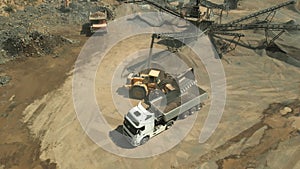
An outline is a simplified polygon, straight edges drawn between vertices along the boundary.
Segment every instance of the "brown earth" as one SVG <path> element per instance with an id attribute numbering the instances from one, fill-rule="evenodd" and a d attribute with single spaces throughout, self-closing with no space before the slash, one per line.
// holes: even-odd
<path id="1" fill-rule="evenodd" d="M 300 100 L 295 100 L 290 103 L 274 103 L 269 106 L 270 107 L 263 112 L 264 116 L 261 121 L 255 124 L 251 127 L 245 130 L 238 135 L 234 137 L 229 140 L 223 145 L 215 149 L 214 153 L 224 151 L 234 144 L 239 142 L 243 139 L 249 140 L 248 139 L 255 134 L 254 133 L 263 128 L 267 128 L 264 131 L 262 136 L 259 140 L 259 144 L 244 149 L 238 154 L 233 154 L 217 161 L 220 169 L 230 169 L 234 167 L 235 169 L 252 168 L 256 168 L 261 165 L 264 154 L 265 155 L 271 151 L 277 149 L 280 142 L 289 141 L 294 137 L 299 136 L 298 131 L 292 125 L 294 121 L 290 116 L 299 116 Z M 288 113 L 288 115 L 281 115 L 280 112 L 285 106 L 287 106 L 292 109 L 292 112 Z M 285 168 L 291 168 L 295 167 L 295 164 L 287 164 Z M 263 164 L 264 167 L 271 167 L 266 164 Z M 205 156 L 201 157 L 205 159 Z"/>
<path id="2" fill-rule="evenodd" d="M 1 71 L 0 73 L 8 75 L 13 78 L 8 85 L 0 88 L 1 99 L 0 108 L 1 112 L 0 116 L 0 126 L 1 130 L 0 135 L 1 138 L 0 143 L 0 164 L 5 166 L 5 168 L 47 168 L 51 169 L 56 168 L 56 164 L 48 161 L 42 161 L 39 159 L 40 151 L 40 140 L 33 138 L 25 124 L 21 120 L 23 117 L 22 113 L 25 108 L 36 99 L 40 98 L 47 93 L 58 88 L 68 76 L 67 74 L 72 68 L 83 43 L 86 38 L 82 36 L 73 36 L 72 39 L 81 41 L 81 44 L 68 45 L 68 48 L 64 47 L 56 51 L 59 56 L 54 58 L 53 56 L 47 56 L 35 58 L 28 58 L 18 59 L 1 66 Z M 60 34 L 65 34 L 62 30 Z"/>

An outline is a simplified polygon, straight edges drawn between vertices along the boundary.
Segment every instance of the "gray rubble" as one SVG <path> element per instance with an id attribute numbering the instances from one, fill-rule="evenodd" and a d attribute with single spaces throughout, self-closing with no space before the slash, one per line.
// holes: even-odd
<path id="1" fill-rule="evenodd" d="M 8 84 L 11 79 L 12 78 L 6 75 L 4 76 L 0 76 L 0 87 L 5 85 Z"/>
<path id="2" fill-rule="evenodd" d="M 46 2 L 36 7 L 31 6 L 27 6 L 22 10 L 14 10 L 9 13 L 9 17 L 4 16 L 0 16 L 0 64 L 5 62 L 5 61 L 20 57 L 28 57 L 37 56 L 37 57 L 53 53 L 53 49 L 58 46 L 70 42 L 67 38 L 52 34 L 50 29 L 55 29 L 55 26 L 82 25 L 88 22 L 88 16 L 89 12 L 97 11 L 97 10 L 105 8 L 108 12 L 109 19 L 114 19 L 113 6 L 102 6 L 93 2 L 77 2 L 71 3 L 67 11 L 61 3 L 49 1 Z"/>

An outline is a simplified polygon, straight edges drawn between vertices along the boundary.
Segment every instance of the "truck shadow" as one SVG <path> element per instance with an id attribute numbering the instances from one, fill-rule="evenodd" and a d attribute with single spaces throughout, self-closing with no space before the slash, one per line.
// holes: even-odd
<path id="1" fill-rule="evenodd" d="M 108 31 L 102 30 L 100 31 L 96 31 L 96 32 L 91 34 L 91 36 L 103 36 L 108 33 L 106 32 Z"/>
<path id="2" fill-rule="evenodd" d="M 131 149 L 136 148 L 130 144 L 126 139 L 124 135 L 122 134 L 122 130 L 123 126 L 121 125 L 120 124 L 117 128 L 109 132 L 109 136 L 111 140 L 112 140 L 115 145 L 121 148 L 127 149 Z"/>
<path id="3" fill-rule="evenodd" d="M 90 28 L 90 24 L 88 23 L 84 23 L 82 26 L 80 34 L 82 35 L 86 35 L 86 37 L 92 36 L 91 35 Z"/>
<path id="4" fill-rule="evenodd" d="M 97 36 L 102 36 L 108 33 L 107 32 L 106 30 L 100 31 L 96 31 L 98 32 L 92 33 L 90 30 L 90 23 L 84 23 L 81 28 L 80 35 L 85 35 L 86 37 Z"/>

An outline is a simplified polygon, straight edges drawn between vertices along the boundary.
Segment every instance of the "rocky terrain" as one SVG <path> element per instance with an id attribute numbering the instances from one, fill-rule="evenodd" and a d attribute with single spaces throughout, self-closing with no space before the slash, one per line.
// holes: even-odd
<path id="1" fill-rule="evenodd" d="M 57 54 L 52 51 L 66 43 L 75 43 L 75 42 L 67 38 L 68 35 L 61 34 L 59 30 L 81 26 L 87 22 L 89 12 L 92 12 L 105 7 L 105 3 L 95 2 L 94 3 L 75 1 L 69 5 L 71 7 L 66 8 L 59 1 L 47 1 L 43 2 L 33 1 L 13 1 L 10 3 L 5 5 L 1 5 L 3 10 L 0 22 L 1 27 L 0 31 L 0 46 L 1 50 L 0 59 L 0 63 L 4 63 L 5 61 L 20 57 L 29 57 L 27 56 L 37 57 L 49 54 Z M 114 15 L 113 10 L 114 6 L 110 5 L 106 6 L 109 12 L 109 19 L 113 19 Z"/>
<path id="2" fill-rule="evenodd" d="M 286 32 L 276 43 L 276 50 L 252 50 L 239 47 L 234 51 L 229 53 L 221 60 L 224 66 L 227 80 L 227 97 L 225 111 L 220 124 L 211 138 L 204 144 L 198 144 L 198 137 L 210 106 L 209 102 L 198 114 L 195 125 L 191 131 L 182 142 L 169 151 L 157 156 L 141 159 L 136 159 L 121 157 L 105 151 L 97 146 L 84 132 L 77 120 L 72 99 L 72 80 L 74 64 L 82 48 L 89 37 L 85 36 L 84 27 L 88 20 L 88 13 L 105 7 L 108 11 L 110 20 L 132 13 L 142 11 L 146 8 L 132 4 L 125 4 L 112 0 L 93 1 L 73 0 L 69 8 L 65 8 L 62 2 L 57 0 L 2 0 L 0 4 L 0 136 L 0 169 L 18 168 L 22 169 L 89 168 L 146 168 L 207 168 L 212 169 L 251 168 L 291 168 L 295 169 L 300 168 L 299 158 L 300 152 L 299 142 L 300 92 L 299 36 L 299 32 Z M 111 110 L 115 110 L 111 100 L 111 85 L 104 82 L 110 82 L 117 66 L 132 53 L 149 47 L 150 36 L 146 35 L 128 38 L 119 43 L 107 53 L 104 64 L 98 71 L 96 82 L 97 88 L 95 89 L 100 106 L 105 106 L 104 113 L 110 124 L 115 127 L 122 122 L 122 117 Z M 211 93 L 208 75 L 200 60 L 188 48 L 184 48 L 176 54 L 190 66 L 195 68 L 200 86 Z M 225 21 L 240 17 L 256 10 L 273 5 L 275 1 L 269 0 L 259 1 L 241 0 L 237 10 L 231 11 Z M 299 17 L 300 1 L 294 6 L 285 8 L 278 13 L 277 21 L 286 22 L 290 20 L 300 23 Z M 263 32 L 255 31 L 249 31 L 244 41 L 260 43 L 263 38 Z M 166 49 L 164 45 L 156 44 L 157 48 Z M 276 0 L 277 4 L 284 0 Z M 109 96 L 105 100 L 102 96 Z M 214 0 L 219 3 L 224 1 Z"/>
<path id="3" fill-rule="evenodd" d="M 75 1 L 70 5 L 70 8 L 65 9 L 60 1 L 23 1 L 19 0 L 11 1 L 0 1 L 0 4 L 0 70 L 0 98 L 1 96 L 0 109 L 1 138 L 0 145 L 0 168 L 47 168 L 51 169 L 56 168 L 56 164 L 47 160 L 39 161 L 40 143 L 39 139 L 33 138 L 24 123 L 20 121 L 23 109 L 31 102 L 61 85 L 64 80 L 67 76 L 66 73 L 70 71 L 80 50 L 86 39 L 85 35 L 80 35 L 83 24 L 87 22 L 88 15 L 89 11 L 97 10 L 97 8 L 104 6 L 103 3 L 97 2 L 92 3 Z"/>

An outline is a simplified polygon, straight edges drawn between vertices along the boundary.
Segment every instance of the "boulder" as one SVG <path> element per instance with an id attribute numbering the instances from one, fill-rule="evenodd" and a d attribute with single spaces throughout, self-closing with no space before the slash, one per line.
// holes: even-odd
<path id="1" fill-rule="evenodd" d="M 6 75 L 4 76 L 0 76 L 0 86 L 4 86 L 4 85 L 8 84 L 11 79 L 12 78 Z"/>
<path id="2" fill-rule="evenodd" d="M 290 107 L 284 107 L 284 108 L 280 110 L 280 114 L 284 116 L 285 115 L 293 111 L 292 110 Z"/>

